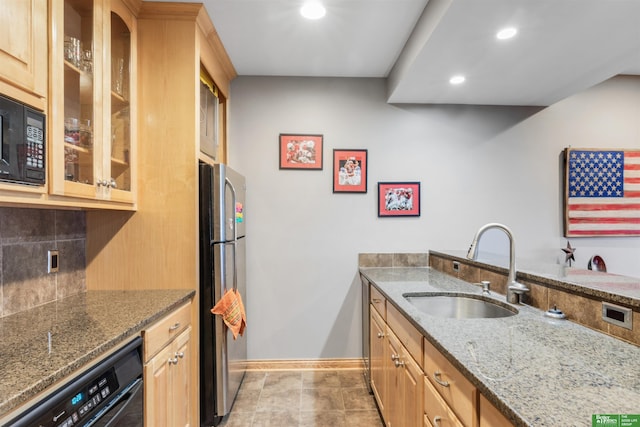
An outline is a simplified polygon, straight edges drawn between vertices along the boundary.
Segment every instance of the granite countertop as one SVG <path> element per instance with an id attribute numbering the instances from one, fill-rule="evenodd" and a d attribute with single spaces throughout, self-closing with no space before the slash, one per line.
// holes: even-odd
<path id="1" fill-rule="evenodd" d="M 412 322 L 479 390 L 517 426 L 592 426 L 592 414 L 638 414 L 640 398 L 640 348 L 566 320 L 556 320 L 545 317 L 542 311 L 528 306 L 517 306 L 519 313 L 511 317 L 488 319 L 447 319 L 430 316 L 418 310 L 402 296 L 407 293 L 444 292 L 482 294 L 479 287 L 427 267 L 402 267 L 368 268 L 361 267 L 360 271 L 384 294 L 389 302 L 405 313 Z M 492 297 L 506 304 L 505 296 L 494 293 Z"/>
<path id="2" fill-rule="evenodd" d="M 526 279 L 535 281 L 572 292 L 627 305 L 635 309 L 640 308 L 640 279 L 631 277 L 571 267 L 564 265 L 545 263 L 522 259 L 517 259 L 517 279 Z M 477 261 L 473 261 L 466 258 L 466 251 L 453 250 L 445 251 L 429 251 L 432 253 L 459 260 L 485 268 L 488 264 L 507 275 L 508 269 L 508 259 L 487 255 Z"/>
<path id="3" fill-rule="evenodd" d="M 0 354 L 2 358 L 0 367 L 0 419 L 8 413 L 56 382 L 69 376 L 96 358 L 138 334 L 143 329 L 193 297 L 195 290 L 149 290 L 145 291 L 90 291 L 69 297 L 0 319 Z M 51 332 L 51 348 L 49 352 L 48 332 Z"/>

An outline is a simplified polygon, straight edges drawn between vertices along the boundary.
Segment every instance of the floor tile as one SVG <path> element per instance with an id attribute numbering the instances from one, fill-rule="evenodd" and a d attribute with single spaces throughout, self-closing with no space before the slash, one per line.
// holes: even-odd
<path id="1" fill-rule="evenodd" d="M 300 422 L 299 427 L 350 427 L 346 422 L 344 411 L 323 411 L 319 412 L 313 411 L 300 411 Z"/>
<path id="2" fill-rule="evenodd" d="M 384 427 L 384 423 L 382 422 L 381 418 L 377 409 L 372 410 L 360 411 L 345 411 L 345 422 L 348 427 Z"/>
<path id="3" fill-rule="evenodd" d="M 237 413 L 233 411 L 226 417 L 223 420 L 219 427 L 251 427 L 255 413 L 251 412 L 247 413 Z"/>
<path id="4" fill-rule="evenodd" d="M 299 409 L 300 407 L 300 402 L 301 390 L 273 389 L 267 389 L 265 386 L 260 395 L 256 411 L 260 412 L 264 412 L 284 410 Z"/>
<path id="5" fill-rule="evenodd" d="M 339 377 L 336 371 L 326 371 L 323 370 L 319 371 L 306 371 L 302 373 L 302 384 L 303 388 L 335 388 L 341 386 Z"/>
<path id="6" fill-rule="evenodd" d="M 298 427 L 300 422 L 300 411 L 296 409 L 294 410 L 270 411 L 256 413 L 251 427 Z"/>
<path id="7" fill-rule="evenodd" d="M 302 386 L 302 373 L 299 371 L 277 371 L 275 372 L 267 372 L 264 383 L 263 389 L 268 390 L 290 390 L 295 389 L 300 390 Z"/>
<path id="8" fill-rule="evenodd" d="M 320 370 L 264 371 L 251 371 L 246 374 L 233 406 L 231 413 L 224 420 L 219 427 L 384 427 L 373 396 L 369 393 L 360 370 Z"/>
<path id="9" fill-rule="evenodd" d="M 344 410 L 345 408 L 342 396 L 341 390 L 337 388 L 321 388 L 317 389 L 302 389 L 300 408 L 303 411 L 315 411 L 319 412 L 323 411 L 340 410 Z"/>
<path id="10" fill-rule="evenodd" d="M 342 388 L 341 391 L 344 404 L 346 410 L 377 410 L 377 408 L 373 396 L 367 393 L 363 392 L 363 388 Z"/>

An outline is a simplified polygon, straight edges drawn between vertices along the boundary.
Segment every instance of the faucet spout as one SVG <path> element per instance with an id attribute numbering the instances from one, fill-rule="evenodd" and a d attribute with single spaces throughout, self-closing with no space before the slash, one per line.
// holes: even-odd
<path id="1" fill-rule="evenodd" d="M 499 223 L 488 223 L 480 228 L 477 232 L 470 246 L 467 254 L 467 258 L 473 260 L 477 260 L 477 245 L 480 238 L 488 229 L 496 228 L 501 230 L 508 236 L 510 248 L 509 263 L 509 271 L 507 279 L 507 293 L 506 298 L 508 302 L 518 304 L 520 303 L 521 295 L 530 290 L 523 284 L 516 281 L 515 256 L 515 241 L 512 231 L 506 226 Z"/>

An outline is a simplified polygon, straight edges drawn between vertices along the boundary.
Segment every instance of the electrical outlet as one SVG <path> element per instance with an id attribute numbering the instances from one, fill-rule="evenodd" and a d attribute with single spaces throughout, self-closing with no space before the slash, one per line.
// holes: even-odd
<path id="1" fill-rule="evenodd" d="M 58 272 L 59 266 L 59 251 L 57 250 L 49 250 L 48 253 L 47 263 L 48 263 L 47 269 L 48 273 L 53 273 Z"/>

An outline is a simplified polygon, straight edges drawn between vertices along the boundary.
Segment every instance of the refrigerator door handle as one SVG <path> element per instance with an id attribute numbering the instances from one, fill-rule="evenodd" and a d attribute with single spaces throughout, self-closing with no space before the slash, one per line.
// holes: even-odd
<path id="1" fill-rule="evenodd" d="M 236 212 L 236 206 L 237 200 L 236 191 L 232 183 L 229 178 L 225 177 L 225 185 L 228 186 L 231 191 L 232 197 L 232 209 L 233 209 L 231 221 L 232 221 L 233 235 L 232 245 L 233 247 L 233 288 L 237 293 L 237 273 L 236 250 L 237 235 Z"/>

